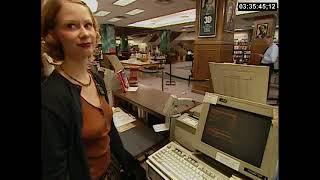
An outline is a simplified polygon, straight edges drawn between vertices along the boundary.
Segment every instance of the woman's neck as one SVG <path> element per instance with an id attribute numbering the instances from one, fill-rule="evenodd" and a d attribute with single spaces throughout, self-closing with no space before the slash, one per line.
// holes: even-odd
<path id="1" fill-rule="evenodd" d="M 82 59 L 74 59 L 66 57 L 65 58 L 63 64 L 61 65 L 63 69 L 63 71 L 74 78 L 75 78 L 79 80 L 84 80 L 84 81 L 88 79 L 88 58 Z"/>

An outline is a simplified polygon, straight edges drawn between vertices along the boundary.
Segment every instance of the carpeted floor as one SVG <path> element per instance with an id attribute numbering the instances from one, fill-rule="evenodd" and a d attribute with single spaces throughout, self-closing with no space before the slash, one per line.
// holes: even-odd
<path id="1" fill-rule="evenodd" d="M 187 61 L 183 62 L 179 62 L 172 64 L 171 70 L 171 74 L 174 76 L 179 77 L 184 79 L 188 79 L 190 74 L 191 74 L 192 64 L 192 62 L 190 61 Z M 164 67 L 164 71 L 169 74 L 170 74 L 170 66 L 169 64 L 165 64 Z"/>

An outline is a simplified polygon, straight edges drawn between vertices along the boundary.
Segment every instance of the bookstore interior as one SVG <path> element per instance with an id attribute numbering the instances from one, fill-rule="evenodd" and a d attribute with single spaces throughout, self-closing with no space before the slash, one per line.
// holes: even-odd
<path id="1" fill-rule="evenodd" d="M 83 0 L 91 10 L 99 25 L 100 38 L 88 67 L 105 81 L 107 101 L 113 112 L 113 120 L 124 147 L 139 164 L 143 171 L 131 171 L 139 179 L 157 180 L 162 179 L 168 180 L 207 179 L 220 180 L 224 179 L 233 180 L 245 179 L 264 180 L 279 180 L 278 133 L 278 105 L 279 69 L 278 46 L 279 48 L 278 0 L 267 0 L 260 3 L 250 0 L 114 0 L 110 1 L 94 0 Z M 43 79 L 41 84 L 45 85 L 53 70 L 63 64 L 63 60 L 51 58 L 42 48 Z M 121 167 L 117 165 L 115 158 L 114 176 L 120 176 Z M 42 0 L 42 7 L 49 0 Z M 42 47 L 47 43 L 42 39 Z"/>

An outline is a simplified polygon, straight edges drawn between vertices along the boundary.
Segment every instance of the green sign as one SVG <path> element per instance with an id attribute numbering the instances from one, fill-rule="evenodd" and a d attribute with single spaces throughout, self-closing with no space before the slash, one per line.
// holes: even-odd
<path id="1" fill-rule="evenodd" d="M 170 48 L 170 39 L 171 31 L 169 30 L 163 30 L 162 32 L 161 30 L 160 39 L 160 51 L 165 54 L 169 52 Z"/>
<path id="2" fill-rule="evenodd" d="M 216 34 L 216 0 L 201 0 L 201 6 L 199 20 L 199 37 L 214 37 Z"/>
<path id="3" fill-rule="evenodd" d="M 121 36 L 120 43 L 120 51 L 129 51 L 128 38 L 126 35 L 122 34 Z"/>
<path id="4" fill-rule="evenodd" d="M 116 43 L 115 32 L 114 25 L 106 24 L 102 24 L 100 25 L 101 33 L 101 37 L 102 49 L 103 53 L 115 53 L 116 51 Z"/>

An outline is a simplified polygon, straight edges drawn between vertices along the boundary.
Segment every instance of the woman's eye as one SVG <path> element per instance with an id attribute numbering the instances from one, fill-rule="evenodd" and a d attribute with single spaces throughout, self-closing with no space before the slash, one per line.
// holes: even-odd
<path id="1" fill-rule="evenodd" d="M 88 23 L 84 26 L 86 27 L 84 28 L 91 29 L 93 25 L 91 24 L 93 23 Z"/>
<path id="2" fill-rule="evenodd" d="M 71 29 L 75 29 L 76 27 L 76 25 L 74 24 L 67 24 L 67 28 Z"/>

